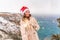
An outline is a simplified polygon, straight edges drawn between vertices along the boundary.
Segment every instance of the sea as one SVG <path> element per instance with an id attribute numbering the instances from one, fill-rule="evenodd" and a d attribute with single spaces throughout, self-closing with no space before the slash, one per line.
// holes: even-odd
<path id="1" fill-rule="evenodd" d="M 58 26 L 57 18 L 59 18 L 59 16 L 54 15 L 50 16 L 52 15 L 46 16 L 48 15 L 44 16 L 43 15 L 41 16 L 35 15 L 35 17 L 40 27 L 40 28 L 37 32 L 40 40 L 50 40 L 51 36 L 55 34 L 60 34 L 60 28 Z"/>

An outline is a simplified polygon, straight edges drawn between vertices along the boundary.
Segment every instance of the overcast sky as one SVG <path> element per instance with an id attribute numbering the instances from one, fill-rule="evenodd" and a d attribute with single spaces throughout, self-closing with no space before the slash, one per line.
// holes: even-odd
<path id="1" fill-rule="evenodd" d="M 29 7 L 29 8 L 31 12 L 31 13 L 35 14 L 34 13 L 47 14 L 60 14 L 60 0 L 0 0 L 0 12 L 17 12 L 18 13 L 19 12 L 20 14 L 20 8 L 25 5 L 25 6 Z"/>

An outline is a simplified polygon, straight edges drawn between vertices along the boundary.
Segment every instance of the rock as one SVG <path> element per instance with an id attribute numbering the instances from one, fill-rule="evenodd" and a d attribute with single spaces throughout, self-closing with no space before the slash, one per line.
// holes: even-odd
<path id="1" fill-rule="evenodd" d="M 14 13 L 16 14 L 12 13 L 4 12 L 0 12 L 0 40 L 22 40 L 21 35 L 19 21 L 20 23 L 21 15 L 18 13 Z"/>
<path id="2" fill-rule="evenodd" d="M 1 16 L 5 19 L 18 25 L 19 25 L 20 18 L 23 16 L 19 13 L 12 13 L 4 12 L 0 12 L 0 16 Z"/>
<path id="3" fill-rule="evenodd" d="M 60 18 L 57 19 L 58 25 L 59 29 L 60 27 Z"/>
<path id="4" fill-rule="evenodd" d="M 53 34 L 53 35 L 45 37 L 44 40 L 60 40 L 60 34 Z"/>
<path id="5" fill-rule="evenodd" d="M 60 34 L 54 34 L 53 36 L 52 34 L 52 39 L 50 40 L 60 40 Z"/>

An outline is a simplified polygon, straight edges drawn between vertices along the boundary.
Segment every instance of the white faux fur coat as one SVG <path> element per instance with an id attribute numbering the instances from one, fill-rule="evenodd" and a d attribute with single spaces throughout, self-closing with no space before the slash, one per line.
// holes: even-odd
<path id="1" fill-rule="evenodd" d="M 21 18 L 20 24 L 20 28 L 22 39 L 23 40 L 39 40 L 39 38 L 37 34 L 37 32 L 39 29 L 40 28 L 35 18 L 34 17 L 30 17 L 30 20 L 25 19 L 25 20 L 24 22 Z"/>

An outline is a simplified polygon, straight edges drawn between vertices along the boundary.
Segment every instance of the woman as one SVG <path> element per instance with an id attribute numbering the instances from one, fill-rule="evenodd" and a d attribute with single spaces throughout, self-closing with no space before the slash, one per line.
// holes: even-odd
<path id="1" fill-rule="evenodd" d="M 39 26 L 35 18 L 31 16 L 29 9 L 27 7 L 23 6 L 21 9 L 21 11 L 23 14 L 23 16 L 21 20 L 20 21 L 20 28 L 21 32 L 22 40 L 39 40 L 37 33 L 37 29 L 38 31 L 40 27 Z"/>

